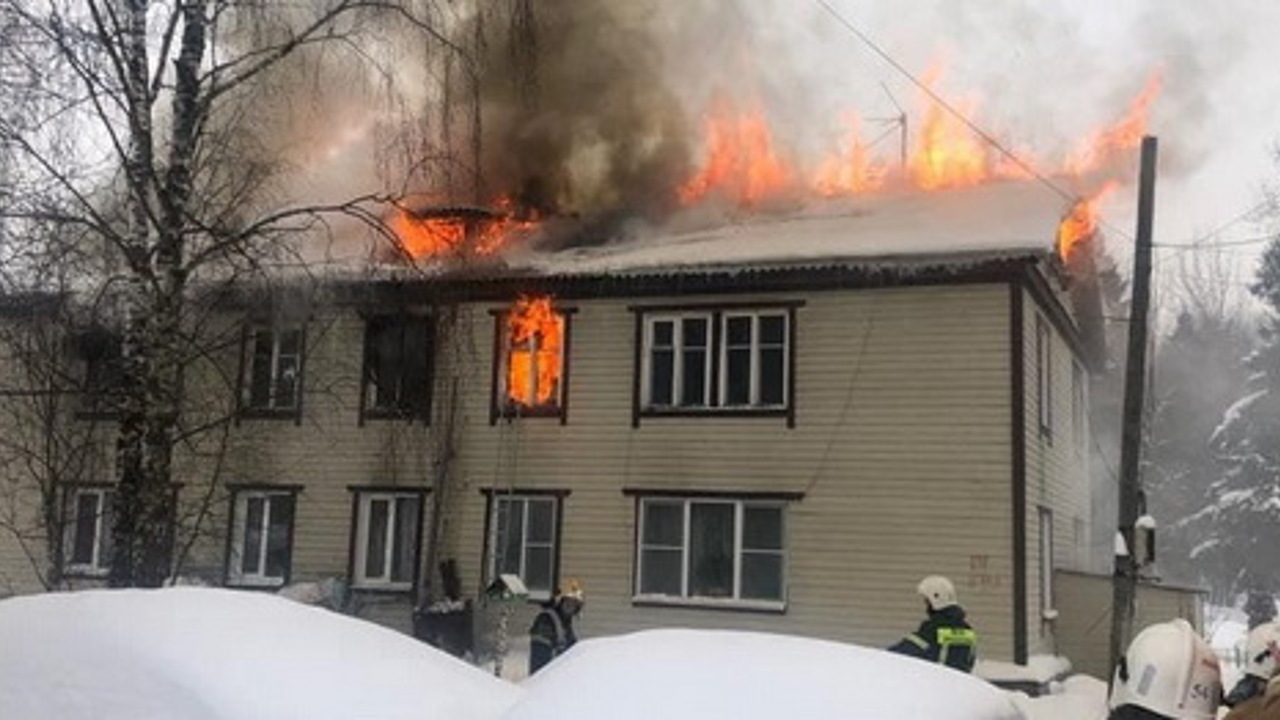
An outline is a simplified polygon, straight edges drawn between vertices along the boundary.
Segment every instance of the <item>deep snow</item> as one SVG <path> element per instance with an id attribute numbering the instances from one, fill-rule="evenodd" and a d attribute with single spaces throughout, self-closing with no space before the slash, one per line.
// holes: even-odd
<path id="1" fill-rule="evenodd" d="M 877 649 L 798 637 L 744 632 L 670 629 L 585 640 L 536 676 L 520 684 L 508 683 L 406 636 L 371 623 L 269 594 L 205 588 L 46 593 L 0 601 L 0 718 L 7 720 L 268 720 L 288 718 L 311 720 L 434 720 L 628 720 L 632 718 L 731 720 L 838 717 L 847 720 L 1100 720 L 1105 717 L 1105 685 L 1097 679 L 1076 676 L 1054 686 L 1055 694 L 1037 699 L 1002 691 L 975 677 Z"/>

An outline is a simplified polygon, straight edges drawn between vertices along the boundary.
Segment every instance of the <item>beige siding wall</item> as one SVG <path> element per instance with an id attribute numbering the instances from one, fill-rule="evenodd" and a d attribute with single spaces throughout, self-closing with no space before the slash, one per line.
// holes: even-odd
<path id="1" fill-rule="evenodd" d="M 1057 576 L 1057 603 L 1062 614 L 1058 629 L 1057 651 L 1071 661 L 1074 671 L 1105 679 L 1110 676 L 1109 643 L 1111 625 L 1112 577 L 1060 571 Z M 1203 632 L 1203 593 L 1199 591 L 1146 584 L 1139 584 L 1135 598 L 1134 633 L 1150 624 L 1177 618 L 1187 619 L 1198 630 Z"/>
<path id="2" fill-rule="evenodd" d="M 950 574 L 985 639 L 984 650 L 1003 658 L 1010 654 L 1011 557 L 1008 344 L 1008 287 L 995 285 L 817 293 L 774 297 L 715 298 L 715 302 L 805 300 L 797 312 L 796 428 L 788 429 L 783 418 L 644 418 L 638 430 L 631 427 L 634 319 L 626 300 L 564 303 L 578 309 L 573 318 L 568 422 L 534 418 L 488 426 L 488 392 L 490 359 L 483 351 L 473 364 L 462 455 L 466 478 L 456 548 L 468 587 L 479 586 L 485 504 L 480 487 L 571 489 L 564 505 L 562 573 L 583 579 L 591 599 L 582 623 L 589 636 L 663 625 L 756 628 L 886 644 L 917 623 L 923 613 L 913 586 L 926 573 Z M 789 604 L 784 615 L 631 605 L 636 500 L 621 493 L 624 487 L 803 492 L 789 512 Z M 492 347 L 492 321 L 485 306 L 468 312 L 478 348 Z M 698 298 L 655 298 L 651 304 L 688 303 Z"/>
<path id="3" fill-rule="evenodd" d="M 1041 541 L 1047 534 L 1052 536 L 1053 569 L 1082 570 L 1086 561 L 1081 545 L 1088 541 L 1089 502 L 1087 476 L 1087 412 L 1084 426 L 1072 422 L 1076 395 L 1073 391 L 1073 368 L 1079 362 L 1060 330 L 1051 320 L 1048 312 L 1031 293 L 1024 291 L 1023 304 L 1026 450 L 1027 606 L 1029 653 L 1053 652 L 1054 622 L 1043 619 L 1042 610 L 1058 604 L 1056 598 L 1042 598 L 1042 579 L 1047 571 L 1041 560 Z M 1037 346 L 1040 327 L 1046 332 L 1048 392 L 1041 390 Z M 1043 523 L 1042 509 L 1051 514 L 1051 522 Z"/>

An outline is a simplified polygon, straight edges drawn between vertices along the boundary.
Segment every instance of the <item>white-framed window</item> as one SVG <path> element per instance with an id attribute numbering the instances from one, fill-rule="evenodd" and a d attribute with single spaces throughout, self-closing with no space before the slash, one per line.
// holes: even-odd
<path id="1" fill-rule="evenodd" d="M 244 402 L 246 408 L 253 410 L 291 410 L 297 408 L 300 394 L 303 344 L 303 330 L 298 327 L 260 327 L 251 331 L 248 338 L 248 368 Z"/>
<path id="2" fill-rule="evenodd" d="M 1054 527 L 1052 511 L 1048 508 L 1041 506 L 1038 510 L 1040 536 L 1039 541 L 1040 579 L 1040 608 L 1042 612 L 1054 609 L 1054 588 L 1053 584 L 1054 562 L 1054 542 L 1053 537 Z"/>
<path id="3" fill-rule="evenodd" d="M 1036 331 L 1035 338 L 1036 370 L 1037 387 L 1036 391 L 1039 426 L 1042 435 L 1051 437 L 1053 432 L 1052 361 L 1052 345 L 1049 325 L 1042 316 L 1037 314 L 1035 324 Z"/>
<path id="4" fill-rule="evenodd" d="M 507 494 L 499 492 L 490 494 L 490 531 L 488 541 L 488 568 L 490 581 L 502 574 L 514 574 L 521 578 L 533 599 L 548 599 L 556 583 L 558 559 L 558 530 L 561 496 L 555 495 Z"/>
<path id="5" fill-rule="evenodd" d="M 355 541 L 353 549 L 353 586 L 361 588 L 396 590 L 411 590 L 417 577 L 417 565 L 420 547 L 424 493 L 419 491 L 373 490 L 357 489 L 355 507 Z"/>
<path id="6" fill-rule="evenodd" d="M 67 512 L 65 518 L 65 559 L 64 570 L 67 574 L 99 576 L 106 575 L 110 568 L 114 519 L 114 488 L 86 486 L 69 488 L 67 492 Z"/>
<path id="7" fill-rule="evenodd" d="M 743 500 L 712 498 L 642 497 L 639 501 L 639 524 L 636 577 L 636 598 L 642 600 L 736 604 L 782 609 L 786 598 L 786 503 L 781 501 Z"/>
<path id="8" fill-rule="evenodd" d="M 711 406 L 711 338 L 712 316 L 708 313 L 679 314 L 646 316 L 645 320 L 642 380 L 643 405 L 652 408 L 703 408 Z"/>
<path id="9" fill-rule="evenodd" d="M 1077 457 L 1083 458 L 1088 456 L 1087 393 L 1086 374 L 1079 362 L 1072 361 L 1072 420 L 1073 444 Z"/>
<path id="10" fill-rule="evenodd" d="M 292 545 L 296 503 L 296 490 L 238 489 L 233 493 L 231 535 L 227 571 L 227 583 L 236 585 L 277 586 L 286 584 L 290 578 Z"/>
<path id="11" fill-rule="evenodd" d="M 721 378 L 720 397 L 722 406 L 763 408 L 772 407 L 785 407 L 787 403 L 788 351 L 788 313 L 781 311 L 728 312 L 722 316 Z"/>

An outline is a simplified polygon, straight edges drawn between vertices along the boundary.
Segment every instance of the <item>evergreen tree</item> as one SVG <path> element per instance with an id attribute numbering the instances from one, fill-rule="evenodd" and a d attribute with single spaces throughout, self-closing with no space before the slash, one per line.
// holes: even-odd
<path id="1" fill-rule="evenodd" d="M 1187 526 L 1201 538 L 1190 554 L 1201 566 L 1223 568 L 1223 575 L 1218 579 L 1228 591 L 1274 594 L 1280 589 L 1280 563 L 1276 562 L 1276 549 L 1280 547 L 1280 241 L 1273 241 L 1264 254 L 1256 283 L 1250 289 L 1266 305 L 1268 314 L 1262 322 L 1258 347 L 1244 361 L 1249 375 L 1243 395 L 1227 409 L 1208 440 L 1218 462 L 1219 475 L 1209 488 L 1210 504 L 1190 518 Z"/>

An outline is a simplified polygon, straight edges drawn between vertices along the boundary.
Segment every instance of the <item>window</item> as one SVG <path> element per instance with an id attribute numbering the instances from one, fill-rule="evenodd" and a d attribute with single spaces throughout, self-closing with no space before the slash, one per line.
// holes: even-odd
<path id="1" fill-rule="evenodd" d="M 367 322 L 365 336 L 365 416 L 410 416 L 425 419 L 429 417 L 432 375 L 432 327 L 429 319 L 424 317 L 387 316 L 372 318 Z"/>
<path id="2" fill-rule="evenodd" d="M 106 575 L 110 567 L 114 510 L 114 489 L 109 487 L 79 487 L 68 490 L 65 523 L 65 573 L 76 575 Z"/>
<path id="3" fill-rule="evenodd" d="M 424 495 L 423 491 L 371 490 L 357 489 L 355 507 L 355 541 L 353 549 L 353 583 L 355 587 L 394 590 L 411 590 L 416 582 Z"/>
<path id="4" fill-rule="evenodd" d="M 1072 362 L 1072 427 L 1074 446 L 1077 457 L 1087 457 L 1088 442 L 1087 437 L 1087 413 L 1085 372 L 1078 362 Z"/>
<path id="5" fill-rule="evenodd" d="M 646 318 L 645 385 L 645 406 L 652 407 L 707 408 L 711 403 L 711 390 L 710 331 L 712 319 L 709 314 L 680 316 L 659 316 Z"/>
<path id="6" fill-rule="evenodd" d="M 248 380 L 244 400 L 246 409 L 262 411 L 288 411 L 297 409 L 300 397 L 303 341 L 303 331 L 299 328 L 259 328 L 250 332 L 248 340 Z"/>
<path id="7" fill-rule="evenodd" d="M 1054 609 L 1053 578 L 1054 567 L 1053 542 L 1053 516 L 1052 511 L 1044 507 L 1038 507 L 1040 535 L 1039 542 L 1040 578 L 1040 607 L 1042 612 Z"/>
<path id="8" fill-rule="evenodd" d="M 512 310 L 498 317 L 498 358 L 495 364 L 495 387 L 494 416 L 547 416 L 564 417 L 566 374 L 566 356 L 568 317 L 565 311 L 553 309 L 550 298 L 521 298 Z"/>
<path id="9" fill-rule="evenodd" d="M 1036 321 L 1036 340 L 1035 349 L 1036 353 L 1037 401 L 1039 424 L 1041 434 L 1051 438 L 1053 429 L 1052 365 L 1051 338 L 1048 325 L 1042 317 L 1037 314 Z"/>
<path id="10" fill-rule="evenodd" d="M 100 327 L 93 327 L 79 334 L 76 340 L 76 350 L 83 364 L 82 402 L 78 413 L 85 416 L 96 416 L 111 415 L 118 411 L 118 401 L 124 378 L 122 338 L 119 333 Z"/>
<path id="11" fill-rule="evenodd" d="M 520 577 L 534 599 L 548 599 L 556 583 L 558 567 L 558 522 L 562 495 L 526 495 L 489 492 L 490 523 L 487 541 L 490 580 L 506 572 Z"/>
<path id="12" fill-rule="evenodd" d="M 785 505 L 778 501 L 649 497 L 640 499 L 638 561 L 636 587 L 638 598 L 697 600 L 781 608 L 785 600 L 786 543 L 785 538 Z"/>
<path id="13" fill-rule="evenodd" d="M 289 582 L 297 489 L 236 489 L 233 494 L 230 548 L 227 561 L 226 580 L 229 585 L 280 586 Z"/>
<path id="14" fill-rule="evenodd" d="M 737 411 L 753 413 L 784 412 L 793 423 L 791 401 L 793 352 L 792 339 L 795 306 L 776 308 L 657 310 L 642 309 L 642 324 L 638 330 L 640 343 L 637 411 L 655 415 Z"/>
<path id="15" fill-rule="evenodd" d="M 786 404 L 787 315 L 780 312 L 750 314 L 726 313 L 723 317 L 721 368 L 723 405 L 729 407 L 780 407 Z"/>

